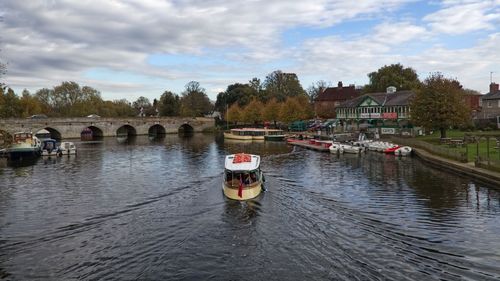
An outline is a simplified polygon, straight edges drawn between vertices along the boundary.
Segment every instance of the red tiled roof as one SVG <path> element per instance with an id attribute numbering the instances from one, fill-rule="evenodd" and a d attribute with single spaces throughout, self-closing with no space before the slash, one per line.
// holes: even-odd
<path id="1" fill-rule="evenodd" d="M 343 101 L 352 99 L 357 97 L 360 96 L 361 91 L 354 88 L 356 87 L 352 86 L 349 86 L 347 87 L 331 87 L 327 88 L 321 93 L 320 93 L 316 99 L 316 101 Z"/>

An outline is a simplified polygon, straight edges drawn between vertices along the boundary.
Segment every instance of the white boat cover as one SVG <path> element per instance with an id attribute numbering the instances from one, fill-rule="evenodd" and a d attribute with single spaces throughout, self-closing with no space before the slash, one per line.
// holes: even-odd
<path id="1" fill-rule="evenodd" d="M 254 170 L 258 168 L 259 168 L 260 162 L 260 156 L 256 155 L 242 153 L 238 153 L 238 154 L 227 155 L 225 161 L 225 169 L 233 171 L 247 171 Z"/>

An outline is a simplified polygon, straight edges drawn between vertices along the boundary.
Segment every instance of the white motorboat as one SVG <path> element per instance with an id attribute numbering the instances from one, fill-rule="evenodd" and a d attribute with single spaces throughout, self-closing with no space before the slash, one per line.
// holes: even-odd
<path id="1" fill-rule="evenodd" d="M 395 150 L 394 153 L 397 156 L 407 156 L 411 155 L 412 151 L 412 148 L 408 146 L 402 146 Z"/>
<path id="2" fill-rule="evenodd" d="M 238 154 L 227 155 L 225 159 L 225 168 L 222 187 L 224 195 L 230 199 L 239 200 L 245 200 L 257 197 L 263 189 L 264 176 L 260 168 L 260 156 L 249 154 L 240 153 Z"/>
<path id="3" fill-rule="evenodd" d="M 336 154 L 340 154 L 344 153 L 344 149 L 343 149 L 341 144 L 339 143 L 333 142 L 330 146 L 329 148 L 330 152 Z"/>
<path id="4" fill-rule="evenodd" d="M 77 154 L 77 150 L 75 144 L 72 142 L 62 142 L 60 146 L 60 154 L 63 155 L 75 155 Z"/>
<path id="5" fill-rule="evenodd" d="M 358 146 L 349 145 L 345 144 L 343 144 L 341 145 L 344 152 L 345 153 L 349 153 L 358 154 L 362 152 L 363 150 L 363 148 Z"/>

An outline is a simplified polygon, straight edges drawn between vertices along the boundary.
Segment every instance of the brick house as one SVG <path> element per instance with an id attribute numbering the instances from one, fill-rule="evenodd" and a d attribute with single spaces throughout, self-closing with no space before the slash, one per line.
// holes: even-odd
<path id="1" fill-rule="evenodd" d="M 486 94 L 481 97 L 482 109 L 479 115 L 479 119 L 496 119 L 500 114 L 500 95 L 499 84 L 495 83 L 490 83 L 490 91 Z"/>
<path id="2" fill-rule="evenodd" d="M 336 118 L 336 113 L 335 109 L 341 104 L 346 101 L 353 99 L 361 95 L 361 90 L 356 89 L 354 85 L 350 85 L 345 88 L 340 80 L 337 87 L 329 87 L 321 91 L 317 97 L 314 102 L 314 108 L 316 115 L 322 118 Z"/>

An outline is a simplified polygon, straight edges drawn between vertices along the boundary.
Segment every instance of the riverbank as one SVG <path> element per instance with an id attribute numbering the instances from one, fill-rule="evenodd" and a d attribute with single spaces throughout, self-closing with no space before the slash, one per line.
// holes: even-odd
<path id="1" fill-rule="evenodd" d="M 418 148 L 414 149 L 415 155 L 425 162 L 426 162 L 436 167 L 450 171 L 456 173 L 464 174 L 480 181 L 496 186 L 500 186 L 500 173 L 485 169 L 476 167 L 473 162 L 463 163 L 434 155 L 422 149 Z"/>

